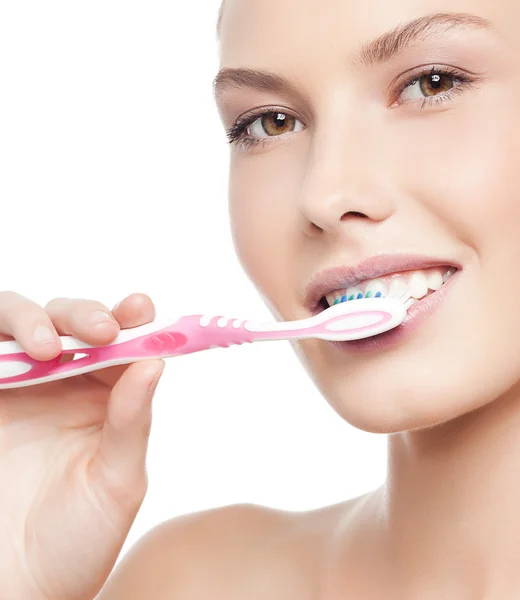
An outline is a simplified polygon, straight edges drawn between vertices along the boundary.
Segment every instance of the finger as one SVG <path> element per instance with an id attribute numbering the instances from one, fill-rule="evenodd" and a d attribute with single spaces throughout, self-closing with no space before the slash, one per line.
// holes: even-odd
<path id="1" fill-rule="evenodd" d="M 95 346 L 109 344 L 116 338 L 120 330 L 119 324 L 108 308 L 100 302 L 92 300 L 82 299 L 55 298 L 44 307 L 46 311 L 60 335 L 71 335 L 88 344 Z"/>
<path id="2" fill-rule="evenodd" d="M 122 329 L 135 327 L 146 324 L 153 321 L 156 315 L 155 307 L 152 301 L 148 295 L 141 293 L 134 293 L 121 300 L 112 310 L 113 314 L 118 321 Z"/>
<path id="3" fill-rule="evenodd" d="M 39 305 L 26 297 L 11 291 L 1 291 L 0 296 L 0 332 L 2 336 L 2 341 L 15 339 L 23 348 L 28 355 L 37 360 L 49 360 L 56 357 L 60 354 L 62 347 L 58 334 L 47 312 Z"/>
<path id="4" fill-rule="evenodd" d="M 110 395 L 105 422 L 103 427 L 98 454 L 91 464 L 92 475 L 102 481 L 117 504 L 136 500 L 132 495 L 137 495 L 137 501 L 142 501 L 146 488 L 146 458 L 152 418 L 152 399 L 165 365 L 163 360 L 154 359 L 143 361 L 130 365 L 114 387 Z"/>
<path id="5" fill-rule="evenodd" d="M 156 312 L 153 302 L 146 294 L 134 293 L 120 301 L 112 310 L 112 313 L 119 323 L 122 329 L 140 326 L 150 322 L 154 320 Z M 91 372 L 84 375 L 85 378 L 105 385 L 112 388 L 128 368 L 129 364 L 125 364 Z"/>

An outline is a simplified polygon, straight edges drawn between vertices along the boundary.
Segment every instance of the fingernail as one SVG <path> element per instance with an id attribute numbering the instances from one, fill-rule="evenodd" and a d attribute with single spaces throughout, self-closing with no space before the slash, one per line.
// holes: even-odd
<path id="1" fill-rule="evenodd" d="M 89 319 L 89 323 L 95 326 L 98 325 L 104 324 L 108 322 L 114 322 L 114 319 L 107 313 L 103 311 L 95 311 L 90 314 Z"/>
<path id="2" fill-rule="evenodd" d="M 49 344 L 57 341 L 56 336 L 51 330 L 51 329 L 47 327 L 42 325 L 38 325 L 34 331 L 33 335 L 33 339 L 36 344 L 41 345 Z"/>

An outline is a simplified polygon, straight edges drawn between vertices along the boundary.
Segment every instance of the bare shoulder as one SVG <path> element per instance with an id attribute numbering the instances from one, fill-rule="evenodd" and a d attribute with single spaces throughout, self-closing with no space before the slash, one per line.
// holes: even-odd
<path id="1" fill-rule="evenodd" d="M 312 577 L 325 543 L 339 518 L 343 518 L 356 501 L 352 501 L 308 512 L 291 512 L 253 504 L 237 504 L 180 516 L 160 524 L 144 535 L 126 555 L 110 577 L 97 600 L 112 600 L 123 598 L 127 600 L 167 600 L 199 599 L 228 600 L 270 597 L 274 600 L 284 594 L 305 598 L 306 577 Z"/>
<path id="2" fill-rule="evenodd" d="M 237 504 L 184 515 L 164 522 L 149 531 L 131 548 L 114 571 L 99 596 L 99 600 L 125 599 L 130 600 L 152 599 L 156 600 L 195 597 L 193 588 L 198 587 L 201 593 L 207 584 L 207 592 L 221 581 L 223 585 L 233 571 L 238 572 L 246 566 L 250 548 L 262 546 L 270 538 L 289 526 L 289 514 L 271 508 L 250 504 Z M 186 595 L 187 588 L 191 593 Z"/>

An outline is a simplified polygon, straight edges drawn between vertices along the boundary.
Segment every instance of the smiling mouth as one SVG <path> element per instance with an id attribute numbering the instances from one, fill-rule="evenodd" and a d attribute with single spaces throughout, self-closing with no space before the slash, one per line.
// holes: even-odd
<path id="1" fill-rule="evenodd" d="M 408 297 L 419 301 L 436 292 L 459 270 L 452 266 L 440 266 L 436 267 L 394 273 L 368 280 L 364 280 L 352 287 L 334 290 L 322 297 L 317 307 L 321 312 L 334 305 L 365 298 L 399 298 Z"/>

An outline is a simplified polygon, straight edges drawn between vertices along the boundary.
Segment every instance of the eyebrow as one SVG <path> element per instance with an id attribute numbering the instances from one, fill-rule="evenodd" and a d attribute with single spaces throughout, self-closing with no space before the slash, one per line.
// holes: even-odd
<path id="1" fill-rule="evenodd" d="M 349 61 L 353 67 L 370 66 L 387 62 L 403 51 L 406 47 L 419 40 L 440 38 L 452 29 L 467 28 L 492 29 L 492 22 L 482 17 L 467 13 L 435 13 L 423 16 L 398 26 L 362 46 Z M 238 88 L 251 88 L 263 91 L 296 93 L 295 86 L 286 78 L 281 75 L 262 70 L 257 70 L 242 68 L 224 68 L 218 73 L 213 82 L 214 95 L 218 97 L 224 90 L 231 87 Z"/>

